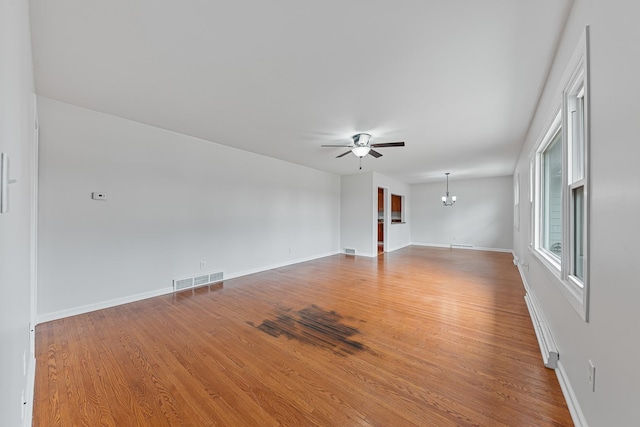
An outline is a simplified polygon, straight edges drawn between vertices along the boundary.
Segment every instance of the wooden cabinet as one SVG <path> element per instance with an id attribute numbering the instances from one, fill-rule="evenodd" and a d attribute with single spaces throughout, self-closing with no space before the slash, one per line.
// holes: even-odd
<path id="1" fill-rule="evenodd" d="M 391 211 L 394 212 L 401 212 L 402 210 L 402 196 L 392 194 L 391 197 L 391 204 L 392 206 Z"/>
<path id="2" fill-rule="evenodd" d="M 378 212 L 383 212 L 384 210 L 384 192 L 382 188 L 378 188 Z"/>
<path id="3" fill-rule="evenodd" d="M 378 224 L 378 237 L 377 241 L 379 242 L 383 242 L 384 240 L 384 231 L 383 224 L 384 223 L 380 222 Z"/>
<path id="4" fill-rule="evenodd" d="M 403 217 L 402 206 L 403 196 L 396 195 L 392 194 L 391 197 L 391 223 L 398 223 L 403 221 Z"/>

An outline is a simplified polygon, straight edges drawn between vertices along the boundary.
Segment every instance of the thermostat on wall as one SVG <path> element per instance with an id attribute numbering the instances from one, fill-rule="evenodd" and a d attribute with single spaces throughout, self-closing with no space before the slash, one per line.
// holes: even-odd
<path id="1" fill-rule="evenodd" d="M 92 194 L 91 195 L 93 200 L 106 200 L 107 198 L 107 197 L 106 193 L 102 192 L 92 192 Z"/>

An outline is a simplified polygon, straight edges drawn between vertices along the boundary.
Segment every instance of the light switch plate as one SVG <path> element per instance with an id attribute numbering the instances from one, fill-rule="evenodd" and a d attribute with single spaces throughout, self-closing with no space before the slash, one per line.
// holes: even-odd
<path id="1" fill-rule="evenodd" d="M 595 366 L 593 362 L 594 361 L 589 360 L 588 363 L 589 364 L 588 381 L 591 386 L 593 392 L 595 392 Z"/>

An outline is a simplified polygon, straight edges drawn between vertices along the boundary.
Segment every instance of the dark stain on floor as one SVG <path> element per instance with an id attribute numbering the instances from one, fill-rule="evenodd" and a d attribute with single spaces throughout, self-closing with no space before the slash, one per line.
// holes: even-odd
<path id="1" fill-rule="evenodd" d="M 358 329 L 342 323 L 343 317 L 334 311 L 325 311 L 315 304 L 298 311 L 294 311 L 290 309 L 278 309 L 274 320 L 266 319 L 260 325 L 256 326 L 251 322 L 246 323 L 274 337 L 285 336 L 289 339 L 294 339 L 307 344 L 331 349 L 338 354 L 343 355 L 353 354 L 357 351 L 367 350 L 366 346 L 350 337 L 360 333 Z"/>

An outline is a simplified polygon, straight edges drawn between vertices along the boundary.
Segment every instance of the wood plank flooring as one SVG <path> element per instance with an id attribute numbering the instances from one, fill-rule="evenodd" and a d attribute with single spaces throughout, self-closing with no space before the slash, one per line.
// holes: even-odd
<path id="1" fill-rule="evenodd" d="M 38 325 L 36 332 L 36 371 L 34 426 L 507 426 L 573 426 L 554 372 L 544 368 L 524 299 L 524 289 L 510 254 L 413 246 L 374 258 L 338 255 L 268 271 L 185 292 L 155 298 Z"/>

